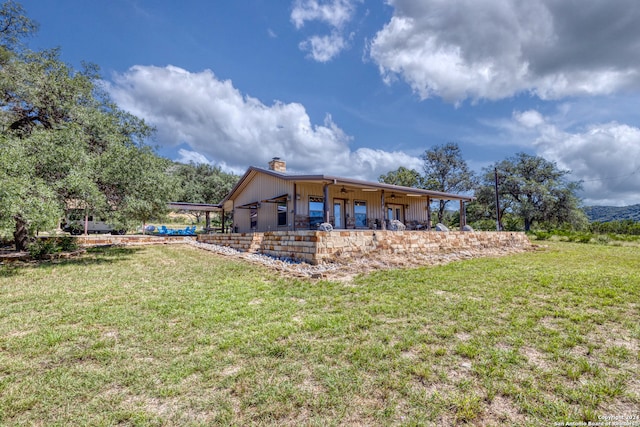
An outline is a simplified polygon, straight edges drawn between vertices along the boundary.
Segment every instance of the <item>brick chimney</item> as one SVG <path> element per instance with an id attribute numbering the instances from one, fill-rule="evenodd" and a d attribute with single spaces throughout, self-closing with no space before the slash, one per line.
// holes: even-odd
<path id="1" fill-rule="evenodd" d="M 285 173 L 286 171 L 286 162 L 278 157 L 273 157 L 271 161 L 269 163 L 269 169 L 276 172 Z"/>

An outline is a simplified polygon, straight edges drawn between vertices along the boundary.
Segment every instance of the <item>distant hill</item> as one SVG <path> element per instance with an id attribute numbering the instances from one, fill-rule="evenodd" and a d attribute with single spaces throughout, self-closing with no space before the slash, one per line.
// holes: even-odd
<path id="1" fill-rule="evenodd" d="M 583 208 L 590 222 L 605 222 L 626 220 L 630 219 L 636 221 L 640 221 L 640 204 L 620 207 L 608 206 L 588 206 Z"/>

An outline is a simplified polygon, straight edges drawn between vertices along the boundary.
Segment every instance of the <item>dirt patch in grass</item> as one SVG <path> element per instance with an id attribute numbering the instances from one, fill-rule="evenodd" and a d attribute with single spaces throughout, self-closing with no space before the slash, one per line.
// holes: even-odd
<path id="1" fill-rule="evenodd" d="M 485 425 L 489 426 L 498 425 L 524 425 L 526 422 L 526 418 L 523 414 L 519 413 L 518 409 L 510 399 L 506 397 L 498 395 L 493 398 L 485 410 L 483 415 L 478 422 L 479 425 Z"/>
<path id="2" fill-rule="evenodd" d="M 527 358 L 528 362 L 538 369 L 545 371 L 550 369 L 550 365 L 541 352 L 531 347 L 524 347 L 520 349 L 521 354 Z"/>

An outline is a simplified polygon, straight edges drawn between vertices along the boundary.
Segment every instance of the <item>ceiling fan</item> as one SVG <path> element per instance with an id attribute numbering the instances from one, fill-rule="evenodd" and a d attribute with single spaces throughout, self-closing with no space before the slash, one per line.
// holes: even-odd
<path id="1" fill-rule="evenodd" d="M 340 191 L 341 194 L 353 193 L 355 191 L 353 190 L 347 190 L 343 185 Z"/>

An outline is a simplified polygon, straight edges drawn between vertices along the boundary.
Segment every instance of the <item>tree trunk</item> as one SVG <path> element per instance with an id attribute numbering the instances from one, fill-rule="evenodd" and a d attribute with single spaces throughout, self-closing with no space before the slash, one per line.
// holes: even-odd
<path id="1" fill-rule="evenodd" d="M 532 221 L 528 218 L 524 218 L 524 227 L 526 232 L 529 232 L 530 230 L 531 225 Z"/>
<path id="2" fill-rule="evenodd" d="M 23 251 L 27 250 L 29 239 L 27 225 L 25 220 L 21 215 L 17 215 L 14 217 L 15 221 L 14 242 L 17 251 Z"/>

